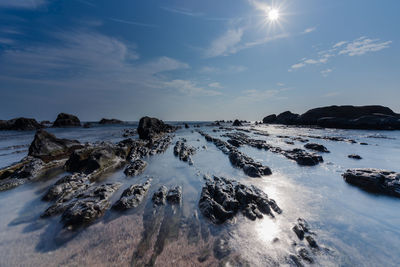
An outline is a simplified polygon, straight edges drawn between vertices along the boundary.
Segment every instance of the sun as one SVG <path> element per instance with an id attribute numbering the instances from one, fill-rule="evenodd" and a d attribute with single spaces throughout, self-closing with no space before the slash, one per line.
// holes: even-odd
<path id="1" fill-rule="evenodd" d="M 267 14 L 268 19 L 272 22 L 277 21 L 279 19 L 280 15 L 279 10 L 275 8 L 273 8 L 269 10 Z"/>

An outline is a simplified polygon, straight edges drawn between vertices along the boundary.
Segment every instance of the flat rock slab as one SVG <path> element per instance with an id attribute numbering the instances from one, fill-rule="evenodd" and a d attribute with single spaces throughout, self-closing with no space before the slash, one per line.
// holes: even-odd
<path id="1" fill-rule="evenodd" d="M 367 168 L 365 169 L 349 169 L 342 175 L 346 182 L 367 190 L 369 191 L 381 193 L 398 197 L 400 197 L 400 173 L 377 169 Z"/>

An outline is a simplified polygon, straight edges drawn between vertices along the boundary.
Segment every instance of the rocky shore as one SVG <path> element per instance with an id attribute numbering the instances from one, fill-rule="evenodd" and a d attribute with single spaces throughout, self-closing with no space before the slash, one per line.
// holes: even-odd
<path id="1" fill-rule="evenodd" d="M 351 129 L 363 129 L 386 130 L 400 130 L 400 114 L 394 113 L 390 108 L 376 105 L 374 106 L 331 106 L 312 109 L 301 115 L 293 113 L 289 111 L 284 112 L 278 115 L 272 114 L 263 118 L 263 123 L 270 124 L 298 125 L 305 126 L 318 126 L 328 128 Z"/>

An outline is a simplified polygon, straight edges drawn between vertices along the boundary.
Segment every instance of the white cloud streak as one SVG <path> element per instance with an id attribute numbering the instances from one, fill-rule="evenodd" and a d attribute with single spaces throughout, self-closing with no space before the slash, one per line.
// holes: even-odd
<path id="1" fill-rule="evenodd" d="M 0 0 L 0 8 L 7 8 L 26 9 L 35 9 L 41 6 L 46 4 L 48 2 L 45 0 Z"/>
<path id="2" fill-rule="evenodd" d="M 378 39 L 372 39 L 365 37 L 361 37 L 357 39 L 352 41 L 342 41 L 338 42 L 331 47 L 327 50 L 322 51 L 318 52 L 316 59 L 310 59 L 304 58 L 297 63 L 292 65 L 289 69 L 289 72 L 305 67 L 308 65 L 317 65 L 326 64 L 330 58 L 342 55 L 355 56 L 360 56 L 372 52 L 376 52 L 384 49 L 389 48 L 392 41 L 381 41 Z M 331 69 L 326 69 L 328 70 L 321 71 L 321 74 L 326 77 L 328 73 L 332 71 Z"/>

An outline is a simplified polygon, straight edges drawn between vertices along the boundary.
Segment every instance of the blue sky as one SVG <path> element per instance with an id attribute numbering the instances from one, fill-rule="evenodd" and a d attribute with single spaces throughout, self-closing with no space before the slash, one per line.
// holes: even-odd
<path id="1" fill-rule="evenodd" d="M 145 114 L 168 120 L 206 120 L 239 118 L 259 121 L 265 115 L 290 110 L 300 113 L 314 107 L 335 104 L 382 104 L 400 112 L 400 81 L 399 18 L 400 1 L 392 0 L 298 0 L 276 1 L 244 0 L 182 0 L 144 1 L 122 0 L 115 1 L 97 0 L 0 0 L 0 120 L 19 116 L 34 117 L 38 119 L 54 119 L 59 112 L 75 113 L 83 120 L 97 120 L 103 117 L 114 117 L 126 120 L 136 120 Z M 272 22 L 267 15 L 271 9 L 279 10 L 279 18 Z"/>

